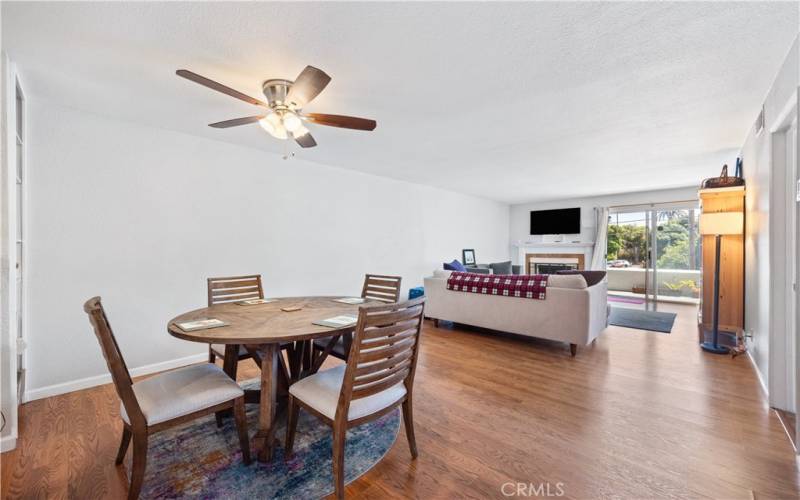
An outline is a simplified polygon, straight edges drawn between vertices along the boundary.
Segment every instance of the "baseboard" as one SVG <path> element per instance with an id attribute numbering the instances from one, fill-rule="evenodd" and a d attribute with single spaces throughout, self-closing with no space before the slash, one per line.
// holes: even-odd
<path id="1" fill-rule="evenodd" d="M 100 385 L 107 384 L 113 382 L 109 373 L 101 375 L 93 376 L 34 389 L 27 390 L 23 396 L 23 402 L 27 402 L 80 390 Z M 172 360 L 143 366 L 129 370 L 132 377 L 142 376 L 193 364 L 208 360 L 208 353 L 202 353 Z"/>
<path id="2" fill-rule="evenodd" d="M 762 389 L 767 400 L 767 404 L 769 404 L 769 392 L 766 384 L 758 367 L 758 366 L 753 358 L 751 353 L 749 349 L 746 352 L 748 358 L 756 375 Z"/>
<path id="3" fill-rule="evenodd" d="M 5 436 L 0 439 L 0 452 L 4 452 L 12 450 L 16 448 L 17 437 L 13 435 Z"/>

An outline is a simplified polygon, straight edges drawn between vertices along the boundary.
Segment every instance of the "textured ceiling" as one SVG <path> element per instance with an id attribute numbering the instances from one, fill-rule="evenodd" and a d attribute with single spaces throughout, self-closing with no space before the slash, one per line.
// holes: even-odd
<path id="1" fill-rule="evenodd" d="M 798 3 L 69 3 L 2 3 L 2 44 L 20 68 L 29 94 L 93 113 L 281 153 L 285 144 L 268 136 L 256 125 L 224 130 L 210 129 L 207 123 L 254 114 L 257 108 L 176 77 L 173 71 L 184 67 L 260 98 L 260 82 L 267 78 L 294 78 L 307 63 L 322 68 L 334 78 L 326 90 L 306 110 L 313 112 L 349 114 L 377 119 L 379 127 L 371 133 L 312 126 L 319 147 L 297 153 L 307 160 L 511 202 L 572 197 L 697 184 L 701 178 L 715 174 L 740 146 L 798 29 Z"/>

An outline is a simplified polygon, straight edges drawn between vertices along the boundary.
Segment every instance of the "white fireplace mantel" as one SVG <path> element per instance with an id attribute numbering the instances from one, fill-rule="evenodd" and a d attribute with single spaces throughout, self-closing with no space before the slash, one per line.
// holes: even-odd
<path id="1" fill-rule="evenodd" d="M 518 248 L 522 249 L 539 248 L 548 248 L 552 249 L 565 248 L 592 248 L 594 245 L 594 243 L 578 243 L 568 242 L 558 243 L 532 242 L 530 243 L 521 243 L 514 245 Z"/>
<path id="2" fill-rule="evenodd" d="M 587 267 L 591 261 L 591 251 L 594 247 L 594 243 L 557 242 L 520 242 L 513 246 L 517 248 L 517 258 L 516 263 L 525 267 L 526 259 L 526 254 L 546 254 L 550 253 L 555 254 L 576 254 L 583 255 L 585 264 Z"/>

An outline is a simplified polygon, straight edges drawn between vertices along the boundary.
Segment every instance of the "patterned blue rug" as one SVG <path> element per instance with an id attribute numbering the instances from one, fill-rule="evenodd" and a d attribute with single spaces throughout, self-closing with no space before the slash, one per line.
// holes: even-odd
<path id="1" fill-rule="evenodd" d="M 333 493 L 332 462 L 332 434 L 330 428 L 305 411 L 301 409 L 292 459 L 284 461 L 285 415 L 281 417 L 276 434 L 281 445 L 276 445 L 271 463 L 260 463 L 255 460 L 256 449 L 251 450 L 254 459 L 250 467 L 242 463 L 238 438 L 232 418 L 226 418 L 223 428 L 217 428 L 213 414 L 178 427 L 157 433 L 150 437 L 146 473 L 141 498 L 257 498 L 303 499 L 320 498 Z M 374 421 L 348 430 L 345 451 L 345 482 L 349 483 L 366 472 L 382 459 L 396 439 L 400 425 L 400 409 Z M 251 436 L 256 432 L 258 405 L 247 405 L 248 427 Z M 258 389 L 258 379 L 252 379 L 241 384 L 244 388 Z M 130 472 L 132 454 L 128 452 L 126 464 Z"/>

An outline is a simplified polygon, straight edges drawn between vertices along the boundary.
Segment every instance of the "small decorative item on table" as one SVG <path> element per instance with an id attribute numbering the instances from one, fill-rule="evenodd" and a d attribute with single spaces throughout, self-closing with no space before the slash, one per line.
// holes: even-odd
<path id="1" fill-rule="evenodd" d="M 424 295 L 424 287 L 420 286 L 421 287 L 416 287 L 409 289 L 409 292 L 408 299 L 411 300 L 415 298 L 420 297 Z"/>

